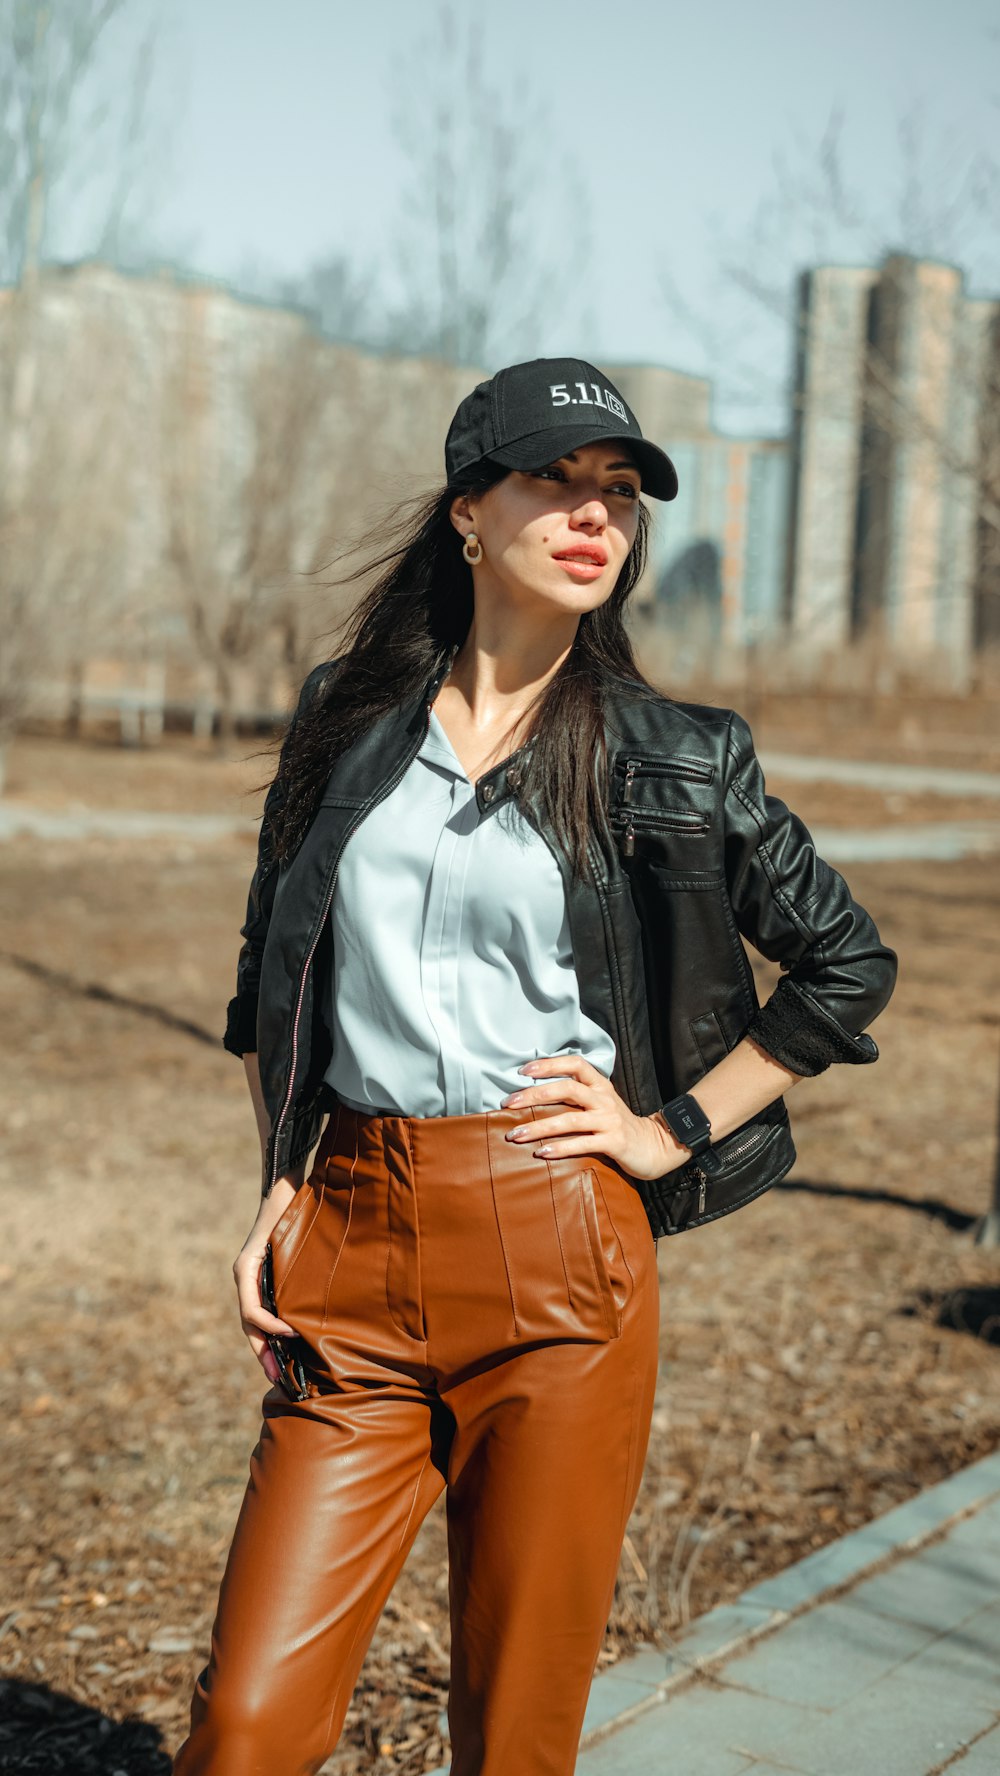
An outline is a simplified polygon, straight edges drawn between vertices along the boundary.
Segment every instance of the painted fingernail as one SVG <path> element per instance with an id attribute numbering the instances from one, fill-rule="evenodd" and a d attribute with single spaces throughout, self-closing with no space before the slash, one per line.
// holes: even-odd
<path id="1" fill-rule="evenodd" d="M 538 1147 L 534 1150 L 534 1154 L 538 1156 L 545 1156 L 550 1154 L 551 1150 L 550 1146 L 546 1144 Z"/>

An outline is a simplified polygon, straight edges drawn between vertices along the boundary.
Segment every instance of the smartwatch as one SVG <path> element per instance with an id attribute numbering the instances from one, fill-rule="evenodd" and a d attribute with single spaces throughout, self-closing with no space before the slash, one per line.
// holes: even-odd
<path id="1" fill-rule="evenodd" d="M 722 1170 L 722 1161 L 711 1145 L 711 1126 L 708 1116 L 691 1094 L 683 1094 L 661 1105 L 659 1113 L 668 1129 L 682 1145 L 687 1147 L 704 1174 L 713 1175 Z"/>

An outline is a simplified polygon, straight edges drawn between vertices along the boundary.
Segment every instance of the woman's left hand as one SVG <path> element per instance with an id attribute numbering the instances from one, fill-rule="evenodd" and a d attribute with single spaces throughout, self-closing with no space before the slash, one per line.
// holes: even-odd
<path id="1" fill-rule="evenodd" d="M 518 1069 L 535 1080 L 543 1080 L 547 1074 L 560 1075 L 549 1083 L 532 1083 L 503 1099 L 503 1106 L 521 1110 L 533 1104 L 563 1103 L 580 1107 L 556 1116 L 547 1116 L 541 1121 L 529 1120 L 522 1135 L 518 1128 L 509 1132 L 507 1138 L 541 1156 L 555 1158 L 600 1153 L 616 1162 L 624 1171 L 639 1179 L 653 1179 L 679 1168 L 691 1158 L 690 1152 L 677 1141 L 658 1117 L 634 1115 L 607 1078 L 580 1055 L 562 1054 L 534 1060 Z"/>

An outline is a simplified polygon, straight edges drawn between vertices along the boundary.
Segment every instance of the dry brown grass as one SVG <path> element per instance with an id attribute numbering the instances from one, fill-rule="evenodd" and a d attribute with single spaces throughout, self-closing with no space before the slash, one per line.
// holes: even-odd
<path id="1" fill-rule="evenodd" d="M 153 1734 L 116 1748 L 116 1766 L 138 1776 L 158 1771 L 155 1732 L 172 1751 L 183 1734 L 193 1675 L 204 1660 L 217 1587 L 258 1429 L 262 1380 L 239 1332 L 229 1267 L 256 1208 L 259 1160 L 241 1069 L 222 1049 L 121 1005 L 94 1002 L 67 983 L 95 980 L 218 1034 L 229 987 L 253 846 L 239 838 L 208 845 L 92 841 L 65 848 L 18 840 L 0 850 L 5 949 L 66 975 L 50 982 L 0 961 L 5 1086 L 3 1308 L 6 1347 L 2 1508 L 12 1553 L 0 1615 L 5 1672 L 18 1685 L 41 1684 L 79 1705 L 79 1736 L 49 1743 L 47 1771 L 110 1769 L 89 1759 L 101 1718 L 140 1717 Z M 883 1055 L 874 1067 L 839 1067 L 797 1089 L 791 1107 L 801 1157 L 788 1185 L 714 1227 L 661 1244 L 663 1359 L 649 1459 L 625 1549 L 602 1661 L 608 1664 L 645 1638 L 666 1642 L 685 1621 L 995 1447 L 1000 1418 L 997 1343 L 941 1324 L 957 1291 L 983 1290 L 967 1304 L 972 1323 L 1000 1308 L 997 1256 L 971 1246 L 966 1227 L 989 1197 L 998 1061 L 998 944 L 993 866 L 982 862 L 857 867 L 849 878 L 902 958 L 898 992 L 875 1030 Z M 381 1624 L 331 1769 L 344 1776 L 376 1767 L 418 1773 L 440 1760 L 448 1633 L 443 1513 L 433 1511 Z M 85 781 L 90 805 L 133 793 L 142 787 L 141 761 L 92 747 L 61 763 L 67 786 Z M 190 807 L 196 773 L 225 771 L 180 749 L 157 763 L 163 805 Z M 59 758 L 40 740 L 12 762 L 26 800 L 38 759 L 53 773 Z M 855 792 L 843 792 L 842 824 L 856 824 Z M 810 818 L 805 785 L 792 801 Z"/>

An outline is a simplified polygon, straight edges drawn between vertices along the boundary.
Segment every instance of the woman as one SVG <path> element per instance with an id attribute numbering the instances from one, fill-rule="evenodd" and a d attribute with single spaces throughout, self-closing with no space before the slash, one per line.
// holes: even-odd
<path id="1" fill-rule="evenodd" d="M 731 711 L 670 701 L 640 677 L 622 621 L 643 566 L 647 515 L 639 493 L 673 499 L 677 475 L 604 375 L 581 360 L 538 360 L 501 371 L 461 403 L 446 440 L 447 486 L 378 562 L 382 576 L 355 612 L 351 648 L 307 679 L 267 801 L 225 1045 L 243 1056 L 265 1154 L 262 1203 L 234 1268 L 244 1331 L 269 1380 L 263 1423 L 175 1776 L 307 1776 L 331 1754 L 379 1614 L 429 1506 L 446 1489 L 452 1652 L 449 1710 L 453 1776 L 569 1776 L 646 1449 L 656 1380 L 659 1302 L 655 1239 L 724 1215 L 781 1177 L 795 1157 L 782 1096 L 804 1075 L 878 1056 L 864 1029 L 891 995 L 896 959 L 796 817 L 765 791 L 747 726 Z M 759 1008 L 741 936 L 785 967 L 779 987 Z"/>

